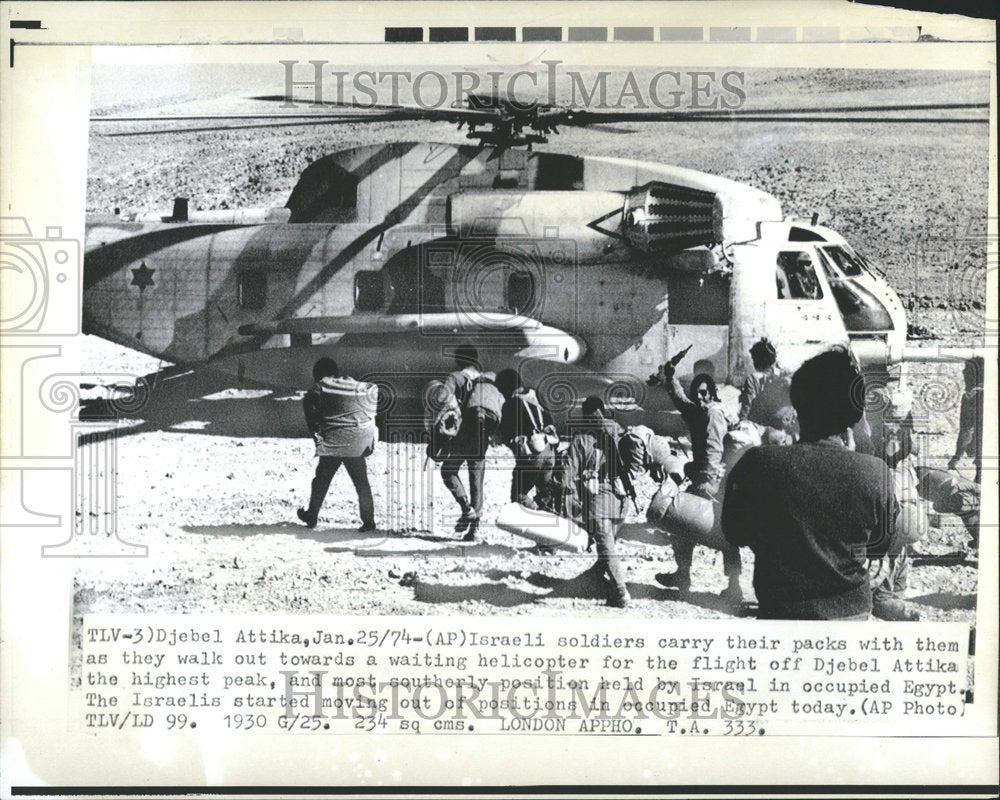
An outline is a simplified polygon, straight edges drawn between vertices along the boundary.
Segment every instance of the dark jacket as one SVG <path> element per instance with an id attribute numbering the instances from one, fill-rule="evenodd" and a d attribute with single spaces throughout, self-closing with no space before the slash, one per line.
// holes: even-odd
<path id="1" fill-rule="evenodd" d="M 732 469 L 727 482 L 722 514 L 723 535 L 733 544 L 750 547 L 755 553 L 754 585 L 762 617 L 800 619 L 836 619 L 870 612 L 872 605 L 866 559 L 885 555 L 895 540 L 898 508 L 891 471 L 883 461 L 848 450 L 834 438 L 819 442 L 798 444 L 788 447 L 754 447 Z"/>
<path id="2" fill-rule="evenodd" d="M 619 477 L 620 461 L 616 442 L 622 430 L 614 420 L 597 417 L 591 417 L 574 427 L 572 440 L 563 460 L 562 485 L 563 491 L 571 517 L 581 519 L 586 523 L 588 519 L 621 519 L 625 495 Z M 588 489 L 588 485 L 597 487 L 596 493 Z"/>
<path id="3" fill-rule="evenodd" d="M 316 455 L 343 458 L 370 455 L 377 440 L 375 417 L 377 404 L 377 391 L 374 385 L 359 382 L 349 377 L 324 377 L 308 391 L 303 400 L 304 411 L 308 428 L 316 443 Z"/>
<path id="4" fill-rule="evenodd" d="M 964 392 L 961 399 L 959 425 L 959 430 L 955 450 L 955 458 L 967 455 L 975 458 L 979 457 L 981 449 L 981 441 L 984 418 L 984 405 L 983 401 L 984 393 L 982 387 L 977 387 Z"/>
<path id="5" fill-rule="evenodd" d="M 528 436 L 553 424 L 551 414 L 541 405 L 536 396 L 534 390 L 519 389 L 504 403 L 500 427 L 501 439 L 514 450 L 514 440 L 520 436 Z"/>

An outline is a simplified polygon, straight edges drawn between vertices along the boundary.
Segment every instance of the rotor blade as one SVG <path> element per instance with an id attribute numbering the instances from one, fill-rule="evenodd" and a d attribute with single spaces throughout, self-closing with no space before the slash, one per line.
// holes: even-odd
<path id="1" fill-rule="evenodd" d="M 814 122 L 837 123 L 901 123 L 986 124 L 990 121 L 986 118 L 913 117 L 836 117 L 804 116 L 800 117 L 790 116 L 742 116 L 729 120 L 712 117 L 697 117 L 690 121 L 774 122 Z"/>
<path id="2" fill-rule="evenodd" d="M 635 129 L 629 128 L 618 128 L 613 126 L 613 124 L 603 123 L 594 123 L 580 126 L 583 130 L 604 132 L 619 135 L 635 133 Z"/>
<path id="3" fill-rule="evenodd" d="M 621 122 L 795 122 L 862 123 L 963 123 L 986 124 L 990 121 L 985 117 L 953 118 L 947 116 L 931 117 L 883 117 L 823 116 L 807 112 L 803 115 L 794 115 L 784 112 L 776 114 L 765 111 L 751 113 L 729 114 L 692 112 L 681 113 L 669 112 L 605 112 L 576 112 L 564 119 L 560 119 L 556 124 L 578 127 L 589 127 L 595 124 L 611 124 Z"/>
<path id="4" fill-rule="evenodd" d="M 380 104 L 376 103 L 362 104 L 342 101 L 326 100 L 310 100 L 303 98 L 297 98 L 283 94 L 279 95 L 256 95 L 247 99 L 268 102 L 279 102 L 290 104 L 297 108 L 303 105 L 311 107 L 357 108 L 387 110 L 397 110 L 404 107 L 398 104 Z"/>
<path id="5" fill-rule="evenodd" d="M 645 116 L 677 115 L 689 113 L 702 114 L 713 114 L 723 116 L 766 113 L 773 114 L 899 112 L 906 111 L 988 109 L 989 103 L 947 103 L 895 104 L 860 106 L 840 106 L 763 109 L 708 109 L 690 112 L 666 110 L 654 111 L 596 112 L 585 109 L 577 110 L 544 104 L 538 104 L 537 108 L 559 112 L 607 118 L 623 115 L 636 115 Z M 289 98 L 285 95 L 263 95 L 250 98 L 254 100 L 304 103 L 313 106 L 391 110 L 443 111 L 443 109 L 426 109 L 398 105 L 323 100 L 318 103 L 310 100 Z M 491 108 L 475 109 L 461 108 L 454 111 L 483 111 L 488 116 L 493 116 Z"/>
<path id="6" fill-rule="evenodd" d="M 702 111 L 615 111 L 607 112 L 569 109 L 544 115 L 543 119 L 554 123 L 581 127 L 599 123 L 724 120 L 729 121 L 797 121 L 820 120 L 841 122 L 856 119 L 860 122 L 881 121 L 893 122 L 900 121 L 920 122 L 933 121 L 953 121 L 988 122 L 987 118 L 912 117 L 854 117 L 812 116 L 836 114 L 871 114 L 898 113 L 914 111 L 943 111 L 981 109 L 988 108 L 988 104 L 983 103 L 965 104 L 919 104 L 907 105 L 812 107 L 805 108 L 708 110 Z"/>
<path id="7" fill-rule="evenodd" d="M 838 106 L 802 108 L 784 108 L 772 109 L 768 108 L 752 109 L 745 108 L 726 110 L 709 110 L 694 113 L 715 113 L 723 116 L 727 115 L 760 114 L 800 114 L 823 113 L 859 113 L 892 112 L 943 110 L 961 110 L 984 109 L 990 108 L 988 103 L 931 103 L 927 104 L 897 104 L 862 106 Z"/>
<path id="8" fill-rule="evenodd" d="M 263 95 L 250 98 L 254 100 L 302 104 L 315 107 L 346 108 L 412 115 L 411 119 L 443 120 L 453 122 L 488 122 L 497 119 L 497 111 L 493 109 L 447 108 L 426 108 L 419 106 L 408 106 L 397 104 L 364 103 L 326 100 L 317 101 L 300 98 L 290 98 L 285 95 Z"/>
<path id="9" fill-rule="evenodd" d="M 141 122 L 174 121 L 224 120 L 257 119 L 313 119 L 338 118 L 347 116 L 360 117 L 365 115 L 337 114 L 315 112 L 311 113 L 272 113 L 252 114 L 248 113 L 228 114 L 169 115 L 117 116 L 90 116 L 90 122 Z"/>
<path id="10" fill-rule="evenodd" d="M 387 116 L 367 116 L 359 118 L 353 115 L 348 117 L 327 117 L 319 119 L 294 119 L 286 121 L 265 122 L 256 124 L 165 128 L 151 130 L 129 131 L 123 131 L 99 134 L 107 138 L 186 133 L 197 133 L 223 131 L 234 131 L 265 128 L 273 128 L 295 126 L 311 126 L 353 124 L 363 122 L 397 121 L 397 117 Z"/>

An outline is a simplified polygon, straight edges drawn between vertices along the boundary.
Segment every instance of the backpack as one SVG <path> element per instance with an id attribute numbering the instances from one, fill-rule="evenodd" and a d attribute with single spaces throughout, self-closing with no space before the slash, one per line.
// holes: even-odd
<path id="1" fill-rule="evenodd" d="M 467 366 L 450 374 L 447 380 L 454 385 L 454 390 L 455 396 L 460 407 L 464 407 L 474 385 L 483 376 L 478 369 L 472 366 Z"/>
<path id="2" fill-rule="evenodd" d="M 518 402 L 520 413 L 516 416 L 518 423 L 518 434 L 513 441 L 513 448 L 516 454 L 522 456 L 536 455 L 541 453 L 551 446 L 557 445 L 559 441 L 558 436 L 552 428 L 546 431 L 545 418 L 545 411 L 533 389 L 516 393 L 509 402 Z"/>
<path id="3" fill-rule="evenodd" d="M 431 381 L 424 393 L 424 425 L 429 435 L 428 456 L 436 462 L 441 461 L 448 457 L 453 443 L 459 432 L 462 419 L 461 408 L 456 398 L 441 381 Z"/>
<path id="4" fill-rule="evenodd" d="M 786 429 L 786 425 L 795 421 L 794 412 L 791 406 L 790 395 L 791 377 L 783 372 L 774 375 L 770 375 L 762 381 L 762 385 L 750 405 L 748 419 L 756 424 L 779 429 Z M 791 415 L 791 420 L 787 419 Z"/>
<path id="5" fill-rule="evenodd" d="M 916 469 L 919 477 L 919 494 L 932 502 L 935 512 L 959 515 L 967 514 L 980 510 L 981 489 L 978 484 L 943 470 L 920 467 Z"/>
<path id="6" fill-rule="evenodd" d="M 490 419 L 498 425 L 501 420 L 505 397 L 494 382 L 495 377 L 494 373 L 485 373 L 474 379 L 465 404 L 465 408 L 476 412 L 479 417 L 485 417 Z"/>

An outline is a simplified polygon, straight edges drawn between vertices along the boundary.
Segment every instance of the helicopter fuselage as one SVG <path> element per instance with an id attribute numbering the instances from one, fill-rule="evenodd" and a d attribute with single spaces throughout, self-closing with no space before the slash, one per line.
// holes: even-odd
<path id="1" fill-rule="evenodd" d="M 324 157 L 305 169 L 284 210 L 195 213 L 175 217 L 95 218 L 88 225 L 83 302 L 85 331 L 175 362 L 211 366 L 266 385 L 302 387 L 319 355 L 331 355 L 353 376 L 376 381 L 401 398 L 418 398 L 426 380 L 449 370 L 456 345 L 476 343 L 485 369 L 517 366 L 528 383 L 570 405 L 598 392 L 660 430 L 677 426 L 664 391 L 646 388 L 645 379 L 675 352 L 692 346 L 678 370 L 681 378 L 708 370 L 720 381 L 737 382 L 749 371 L 749 347 L 763 335 L 773 342 L 786 369 L 833 344 L 851 345 L 865 367 L 882 370 L 902 357 L 906 320 L 895 292 L 832 230 L 784 219 L 775 198 L 745 185 L 685 169 L 613 159 L 411 143 L 358 148 Z"/>

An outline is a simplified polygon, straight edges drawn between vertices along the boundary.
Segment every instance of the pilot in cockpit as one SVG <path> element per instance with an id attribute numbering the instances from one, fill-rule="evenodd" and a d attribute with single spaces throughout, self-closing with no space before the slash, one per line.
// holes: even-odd
<path id="1" fill-rule="evenodd" d="M 802 252 L 787 252 L 778 254 L 776 275 L 777 293 L 779 299 L 820 299 L 822 295 L 809 254 Z"/>

